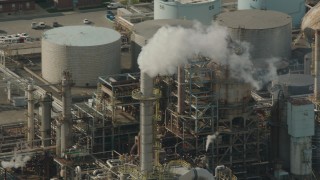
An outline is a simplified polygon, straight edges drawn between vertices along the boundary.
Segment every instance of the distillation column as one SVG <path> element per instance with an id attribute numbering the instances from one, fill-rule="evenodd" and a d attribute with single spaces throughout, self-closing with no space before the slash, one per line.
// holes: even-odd
<path id="1" fill-rule="evenodd" d="M 34 135 L 34 99 L 33 94 L 34 88 L 32 84 L 31 84 L 27 86 L 28 100 L 28 105 L 27 118 L 27 122 L 28 130 L 27 139 L 28 143 L 31 148 L 33 147 Z"/>
<path id="2" fill-rule="evenodd" d="M 65 72 L 62 81 L 62 110 L 61 129 L 61 150 L 62 154 L 60 155 L 64 155 L 63 154 L 67 148 L 70 148 L 73 143 L 72 138 L 72 120 L 71 107 L 72 103 L 71 94 L 71 83 L 72 85 L 71 76 L 69 73 Z"/>
<path id="3" fill-rule="evenodd" d="M 41 112 L 40 110 L 41 121 L 41 125 L 40 129 L 42 141 L 42 146 L 45 147 L 50 146 L 50 142 L 51 128 L 50 123 L 51 125 L 51 109 L 52 97 L 48 94 L 47 93 L 41 98 L 40 102 Z"/>

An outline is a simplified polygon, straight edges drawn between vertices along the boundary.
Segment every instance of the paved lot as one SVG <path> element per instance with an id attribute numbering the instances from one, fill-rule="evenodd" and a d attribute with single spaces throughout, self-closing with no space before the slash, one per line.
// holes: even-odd
<path id="1" fill-rule="evenodd" d="M 35 38 L 40 37 L 43 32 L 51 28 L 53 22 L 56 21 L 60 24 L 65 26 L 74 25 L 83 25 L 83 19 L 87 19 L 93 22 L 92 23 L 91 26 L 106 27 L 112 28 L 113 26 L 111 22 L 105 18 L 105 14 L 106 10 L 99 9 L 92 12 L 80 12 L 78 11 L 62 13 L 53 14 L 45 13 L 36 14 L 10 15 L 6 15 L 7 19 L 2 15 L 0 18 L 0 33 L 13 34 L 24 32 L 29 34 L 30 36 Z M 31 22 L 45 22 L 49 27 L 43 30 L 35 30 L 31 28 Z M 50 17 L 44 17 L 46 16 L 52 16 Z"/>

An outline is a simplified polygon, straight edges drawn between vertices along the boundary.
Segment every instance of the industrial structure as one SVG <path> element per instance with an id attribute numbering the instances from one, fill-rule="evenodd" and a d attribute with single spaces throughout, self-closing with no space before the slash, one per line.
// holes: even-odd
<path id="1" fill-rule="evenodd" d="M 217 18 L 217 22 L 221 25 L 227 27 L 231 37 L 233 40 L 243 42 L 248 42 L 250 47 L 250 54 L 253 60 L 253 64 L 257 66 L 265 66 L 268 62 L 274 58 L 286 59 L 286 60 L 290 59 L 291 53 L 291 17 L 283 13 L 272 11 L 250 10 L 241 10 L 237 11 L 221 13 Z"/>
<path id="2" fill-rule="evenodd" d="M 274 0 L 238 0 L 238 10 L 252 9 L 265 10 L 277 11 L 285 13 L 291 16 L 292 18 L 292 25 L 295 29 L 300 27 L 302 20 L 303 16 L 304 16 L 306 11 L 305 0 L 286 0 L 282 1 Z"/>
<path id="3" fill-rule="evenodd" d="M 119 33 L 111 29 L 99 27 L 85 26 L 67 26 L 46 31 L 42 37 L 42 75 L 44 79 L 51 83 L 57 83 L 61 81 L 63 71 L 67 70 L 71 72 L 73 77 L 73 83 L 77 86 L 96 86 L 97 78 L 102 75 L 116 74 L 120 72 L 120 51 L 121 39 Z"/>
<path id="4" fill-rule="evenodd" d="M 178 0 L 172 0 L 168 1 L 162 0 L 156 0 L 154 3 L 154 19 L 181 19 L 196 20 L 204 24 L 210 25 L 212 23 L 213 17 L 220 13 L 221 11 L 221 0 L 198 1 Z"/>
<path id="5" fill-rule="evenodd" d="M 205 1 L 189 2 L 156 0 L 154 4 L 155 10 L 155 19 L 137 23 L 120 21 L 115 22 L 115 27 L 120 33 L 108 28 L 89 26 L 67 26 L 51 29 L 43 33 L 42 38 L 41 57 L 15 53 L 9 47 L 0 50 L 0 70 L 7 94 L 5 98 L 12 104 L 12 109 L 26 109 L 26 121 L 0 124 L 0 179 L 24 179 L 28 177 L 58 179 L 68 179 L 175 180 L 204 179 L 208 180 L 275 179 L 315 180 L 320 178 L 320 147 L 319 98 L 319 47 L 320 39 L 319 22 L 320 4 L 313 7 L 304 17 L 299 34 L 292 33 L 292 17 L 295 24 L 300 17 L 269 10 L 270 5 L 259 1 L 238 1 L 238 7 L 246 10 L 224 12 L 216 11 L 221 5 L 220 1 Z M 197 19 L 205 24 L 212 20 L 217 22 L 225 33 L 226 56 L 208 57 L 200 48 L 208 48 L 196 41 L 191 41 L 200 47 L 192 56 L 187 56 L 183 62 L 178 61 L 169 66 L 175 73 L 164 74 L 145 71 L 138 60 L 151 42 L 153 37 L 162 26 L 180 27 L 169 30 L 195 29 L 205 34 L 208 30 L 187 19 Z M 254 78 L 268 77 L 260 80 L 263 87 L 256 89 L 248 79 L 236 77 L 234 70 L 243 68 L 240 62 L 236 68 L 231 66 L 232 60 L 244 61 L 250 59 L 244 70 Z M 122 53 L 127 53 L 131 67 L 124 70 L 120 62 Z M 300 47 L 311 50 L 297 58 L 294 53 Z M 245 9 L 251 3 L 261 3 L 261 7 L 255 9 Z M 298 70 L 293 68 L 299 60 L 305 67 Z M 129 46 L 129 52 L 120 51 L 124 44 Z M 91 88 L 92 93 L 83 93 L 83 88 L 87 89 Z M 270 63 L 274 68 L 268 75 L 268 67 Z M 170 53 L 173 61 L 180 58 Z M 123 42 L 123 34 L 130 38 Z M 201 16 L 197 12 L 205 11 Z M 174 40 L 169 32 L 167 36 Z M 189 44 L 177 44 L 182 47 Z M 149 57 L 162 55 L 154 54 Z"/>

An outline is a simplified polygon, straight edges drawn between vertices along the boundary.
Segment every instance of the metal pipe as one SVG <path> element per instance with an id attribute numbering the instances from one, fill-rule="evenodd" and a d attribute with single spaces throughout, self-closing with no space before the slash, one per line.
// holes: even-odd
<path id="1" fill-rule="evenodd" d="M 182 65 L 181 64 L 178 68 L 178 108 L 177 110 L 178 114 L 183 114 L 183 113 L 185 109 L 184 101 L 185 99 L 185 85 L 184 87 L 185 79 L 184 66 Z"/>
<path id="2" fill-rule="evenodd" d="M 61 131 L 61 151 L 63 154 L 66 150 L 66 149 L 71 147 L 73 143 L 72 138 L 72 120 L 71 107 L 72 103 L 71 94 L 71 76 L 68 72 L 64 72 L 64 76 L 62 80 L 62 112 Z"/>
<path id="3" fill-rule="evenodd" d="M 145 97 L 141 100 L 140 107 L 140 128 L 141 138 L 140 142 L 141 152 L 140 158 L 141 168 L 141 172 L 145 175 L 152 171 L 153 167 L 153 131 L 152 133 L 153 127 L 153 101 L 149 99 L 153 96 L 153 80 L 150 76 L 145 73 L 141 73 L 141 92 L 143 97 Z"/>
<path id="4" fill-rule="evenodd" d="M 46 93 L 41 99 L 40 103 L 41 109 L 40 116 L 41 114 L 41 125 L 40 129 L 42 142 L 42 146 L 45 147 L 50 145 L 50 139 L 49 139 L 51 134 L 50 130 L 51 118 L 51 107 L 52 99 L 50 95 Z"/>
<path id="5" fill-rule="evenodd" d="M 318 90 L 318 84 L 319 68 L 320 52 L 319 53 L 320 49 L 320 43 L 319 45 L 320 41 L 319 36 L 320 31 L 319 30 L 315 30 L 315 44 L 314 61 L 314 69 L 315 67 L 314 72 L 315 72 L 314 83 L 314 97 L 316 101 L 319 101 Z"/>
<path id="6" fill-rule="evenodd" d="M 11 83 L 9 80 L 7 83 L 7 98 L 10 103 L 11 100 Z"/>
<path id="7" fill-rule="evenodd" d="M 28 96 L 28 109 L 27 113 L 28 125 L 28 130 L 27 139 L 28 143 L 31 148 L 33 147 L 34 133 L 34 102 L 33 93 L 34 89 L 32 84 L 29 84 L 27 88 Z"/>
<path id="8" fill-rule="evenodd" d="M 61 157 L 62 153 L 61 152 L 61 125 L 57 120 L 56 129 L 56 153 L 57 157 Z"/>

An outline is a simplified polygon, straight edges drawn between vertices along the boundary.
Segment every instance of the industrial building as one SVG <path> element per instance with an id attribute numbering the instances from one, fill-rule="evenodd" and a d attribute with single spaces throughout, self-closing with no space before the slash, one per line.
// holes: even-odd
<path id="1" fill-rule="evenodd" d="M 88 25 L 58 27 L 42 32 L 40 51 L 24 52 L 22 46 L 0 48 L 0 73 L 6 93 L 4 98 L 10 102 L 10 109 L 26 109 L 26 120 L 0 124 L 0 179 L 68 179 L 175 180 L 203 179 L 208 180 L 267 179 L 320 180 L 320 143 L 319 98 L 319 25 L 320 4 L 315 5 L 306 14 L 270 8 L 280 6 L 278 1 L 238 1 L 236 9 L 224 10 L 231 5 L 220 1 L 165 1 L 155 0 L 153 20 L 148 12 L 136 16 L 128 10 L 119 9 L 113 29 Z M 304 2 L 294 0 L 293 7 L 305 8 Z M 125 57 L 129 66 L 124 67 L 121 60 Z M 124 46 L 129 47 L 128 51 L 123 50 Z M 140 6 L 146 8 L 149 4 Z"/>

